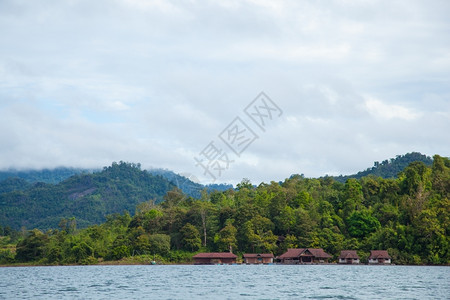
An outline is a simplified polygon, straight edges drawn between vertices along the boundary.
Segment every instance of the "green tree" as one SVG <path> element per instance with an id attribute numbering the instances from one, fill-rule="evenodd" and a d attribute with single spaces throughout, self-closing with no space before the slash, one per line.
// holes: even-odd
<path id="1" fill-rule="evenodd" d="M 438 155 L 433 156 L 432 175 L 432 186 L 434 191 L 442 195 L 442 197 L 450 197 L 450 159 L 442 157 Z"/>
<path id="2" fill-rule="evenodd" d="M 222 229 L 220 231 L 216 240 L 216 242 L 217 246 L 220 251 L 227 251 L 232 252 L 235 247 L 237 242 L 236 237 L 237 230 L 232 224 L 228 224 Z"/>
<path id="3" fill-rule="evenodd" d="M 343 205 L 343 217 L 346 218 L 352 214 L 356 210 L 362 209 L 363 195 L 361 186 L 357 179 L 349 178 L 345 184 L 344 189 L 344 197 L 345 199 Z"/>
<path id="4" fill-rule="evenodd" d="M 54 245 L 48 249 L 46 254 L 45 257 L 46 257 L 48 262 L 51 263 L 57 263 L 62 261 L 63 257 L 63 252 L 62 248 L 58 245 Z"/>
<path id="5" fill-rule="evenodd" d="M 449 251 L 450 241 L 449 237 L 445 235 L 445 231 L 441 226 L 435 210 L 425 209 L 420 214 L 414 221 L 413 225 L 416 231 L 416 245 L 421 247 L 420 253 L 424 256 L 428 263 L 435 264 L 445 264 L 449 261 L 450 255 Z"/>
<path id="6" fill-rule="evenodd" d="M 376 231 L 381 226 L 380 222 L 367 211 L 361 211 L 355 212 L 347 219 L 348 228 L 348 232 L 352 238 L 353 237 L 362 238 L 367 236 L 371 233 Z"/>
<path id="7" fill-rule="evenodd" d="M 151 209 L 141 214 L 143 228 L 149 233 L 152 234 L 160 232 L 162 230 L 164 218 L 164 213 L 160 210 L 157 208 L 151 208 Z M 178 209 L 174 210 L 170 211 L 174 213 L 183 214 Z"/>
<path id="8" fill-rule="evenodd" d="M 310 246 L 316 248 L 323 248 L 326 252 L 331 254 L 336 253 L 343 249 L 344 241 L 344 237 L 341 233 L 335 232 L 329 228 L 324 228 L 317 231 L 312 234 L 312 240 Z"/>
<path id="9" fill-rule="evenodd" d="M 293 235 L 288 234 L 284 239 L 283 241 L 279 252 L 282 253 L 286 251 L 290 248 L 298 248 L 298 246 L 297 242 L 298 242 L 297 238 Z"/>
<path id="10" fill-rule="evenodd" d="M 289 234 L 291 230 L 295 227 L 296 219 L 295 213 L 294 209 L 289 206 L 285 206 L 281 211 L 279 215 L 274 218 L 276 227 L 278 228 L 280 232 L 284 232 L 288 234 Z"/>
<path id="11" fill-rule="evenodd" d="M 106 258 L 109 260 L 117 260 L 130 256 L 130 248 L 125 245 L 119 245 L 114 247 L 113 247 L 107 255 Z"/>
<path id="12" fill-rule="evenodd" d="M 169 253 L 170 249 L 170 236 L 169 236 L 165 234 L 154 234 L 149 236 L 150 249 L 149 247 L 149 249 L 151 253 L 156 254 L 165 255 Z"/>
<path id="13" fill-rule="evenodd" d="M 248 178 L 243 178 L 241 182 L 237 184 L 237 190 L 241 190 L 245 189 L 252 190 L 254 188 L 251 182 Z"/>
<path id="14" fill-rule="evenodd" d="M 422 162 L 416 161 L 418 162 L 413 162 L 404 170 L 400 176 L 400 179 L 402 184 L 402 188 L 405 193 L 411 196 L 415 196 L 415 195 L 423 193 L 431 188 L 431 170 Z"/>
<path id="15" fill-rule="evenodd" d="M 148 234 L 141 234 L 143 235 L 138 236 L 134 244 L 134 249 L 137 253 L 141 254 L 145 254 L 150 253 L 151 249 L 150 239 Z"/>
<path id="16" fill-rule="evenodd" d="M 207 244 L 208 230 L 208 221 L 209 217 L 214 213 L 215 207 L 211 202 L 204 198 L 202 202 L 202 200 L 197 200 L 193 202 L 192 207 L 192 211 L 200 217 L 203 236 L 203 245 L 205 248 Z"/>
<path id="17" fill-rule="evenodd" d="M 200 234 L 197 228 L 188 222 L 181 230 L 182 237 L 182 241 L 185 249 L 187 249 L 193 251 L 197 251 L 201 246 L 201 241 Z"/>
<path id="18" fill-rule="evenodd" d="M 16 260 L 21 262 L 32 261 L 38 260 L 44 257 L 45 246 L 47 245 L 49 239 L 48 236 L 37 229 L 35 229 L 30 231 L 28 236 L 23 240 L 17 244 L 16 253 Z"/>
<path id="19" fill-rule="evenodd" d="M 81 241 L 72 247 L 71 251 L 73 256 L 74 256 L 76 262 L 82 262 L 92 256 L 93 256 L 93 249 L 88 244 L 83 241 Z"/>

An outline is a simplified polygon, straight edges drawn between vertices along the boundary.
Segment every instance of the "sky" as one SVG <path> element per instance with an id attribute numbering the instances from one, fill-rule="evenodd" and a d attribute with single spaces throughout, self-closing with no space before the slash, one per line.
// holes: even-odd
<path id="1" fill-rule="evenodd" d="M 164 168 L 196 178 L 200 183 L 223 182 L 236 184 L 246 177 L 254 184 L 283 180 L 293 174 L 303 174 L 308 177 L 357 173 L 380 161 L 414 151 L 429 155 L 450 156 L 450 0 L 363 1 L 334 0 L 312 1 L 269 0 L 179 1 L 107 0 L 89 1 L 0 0 L 0 169 L 35 169 L 61 166 L 91 168 L 100 168 L 116 161 L 140 163 L 143 168 Z"/>

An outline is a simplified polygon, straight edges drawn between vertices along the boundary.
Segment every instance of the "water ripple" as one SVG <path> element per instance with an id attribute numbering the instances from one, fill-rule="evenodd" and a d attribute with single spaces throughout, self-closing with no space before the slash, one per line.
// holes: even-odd
<path id="1" fill-rule="evenodd" d="M 0 268 L 0 299 L 59 299 L 63 298 L 92 299 L 237 299 L 299 299 L 303 298 L 318 299 L 449 299 L 450 291 L 449 267 L 371 266 L 341 266 L 337 265 L 317 266 L 250 266 L 244 265 L 226 266 L 146 266 L 80 266 Z"/>

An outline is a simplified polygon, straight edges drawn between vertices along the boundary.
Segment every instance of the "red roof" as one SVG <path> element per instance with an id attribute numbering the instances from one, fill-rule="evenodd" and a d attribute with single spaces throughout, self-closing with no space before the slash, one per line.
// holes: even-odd
<path id="1" fill-rule="evenodd" d="M 272 258 L 274 257 L 272 253 L 264 253 L 260 254 L 243 254 L 243 257 L 246 258 L 256 258 L 260 257 L 265 258 Z"/>
<path id="2" fill-rule="evenodd" d="M 340 255 L 339 258 L 342 259 L 359 259 L 359 257 L 355 250 L 342 250 Z"/>
<path id="3" fill-rule="evenodd" d="M 320 258 L 331 258 L 332 256 L 328 254 L 321 248 L 313 249 L 315 248 L 307 248 L 305 251 L 305 252 L 308 251 L 315 257 Z"/>
<path id="4" fill-rule="evenodd" d="M 238 257 L 234 254 L 229 252 L 220 252 L 222 253 L 216 252 L 212 252 L 214 253 L 199 253 L 192 257 L 195 258 L 201 258 L 210 259 L 227 258 L 236 258 Z"/>
<path id="5" fill-rule="evenodd" d="M 371 255 L 370 253 L 369 259 L 391 259 L 391 258 L 388 253 L 387 250 L 371 250 Z"/>
<path id="6" fill-rule="evenodd" d="M 278 258 L 283 259 L 290 259 L 297 258 L 301 256 L 312 256 L 318 258 L 331 258 L 332 256 L 326 253 L 323 249 L 319 248 L 300 248 L 296 249 L 290 249 L 285 253 L 279 256 Z"/>
<path id="7" fill-rule="evenodd" d="M 278 258 L 283 259 L 298 258 L 300 255 L 305 249 L 303 248 L 299 248 L 295 249 L 291 248 L 286 251 L 288 252 L 286 252 L 278 257 Z"/>

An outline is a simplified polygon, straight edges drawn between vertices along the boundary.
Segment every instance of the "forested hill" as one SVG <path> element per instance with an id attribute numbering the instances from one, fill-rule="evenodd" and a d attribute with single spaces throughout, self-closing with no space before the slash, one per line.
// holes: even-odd
<path id="1" fill-rule="evenodd" d="M 19 190 L 23 190 L 29 187 L 31 183 L 43 182 L 44 183 L 56 184 L 65 180 L 74 175 L 83 174 L 87 174 L 100 171 L 100 169 L 88 169 L 64 167 L 60 167 L 52 169 L 32 170 L 21 170 L 11 169 L 4 171 L 0 171 L 0 193 L 4 193 L 6 191 Z M 208 191 L 224 191 L 234 187 L 230 184 L 215 184 L 203 185 L 192 180 L 186 176 L 181 175 L 166 169 L 149 169 L 148 172 L 153 175 L 159 175 L 165 178 L 183 191 L 187 195 L 195 198 L 199 198 L 202 190 L 206 189 Z"/>
<path id="2" fill-rule="evenodd" d="M 396 158 L 392 158 L 389 160 L 385 160 L 381 162 L 374 162 L 374 166 L 363 171 L 361 171 L 356 174 L 343 176 L 344 175 L 337 176 L 333 178 L 340 182 L 345 183 L 347 179 L 352 178 L 360 179 L 360 178 L 371 175 L 378 177 L 387 178 L 396 178 L 400 172 L 401 172 L 411 163 L 416 161 L 423 162 L 425 165 L 430 166 L 432 165 L 433 159 L 430 157 L 417 152 L 413 152 L 403 155 L 397 155 Z"/>
<path id="3" fill-rule="evenodd" d="M 28 262 L 43 264 L 94 264 L 101 261 L 140 258 L 145 264 L 154 259 L 160 262 L 186 262 L 197 252 L 225 252 L 231 250 L 240 256 L 244 253 L 272 253 L 276 256 L 282 254 L 289 248 L 322 248 L 336 260 L 342 250 L 349 249 L 356 250 L 362 262 L 367 262 L 370 250 L 387 250 L 395 264 L 437 264 L 450 265 L 450 159 L 435 154 L 431 168 L 421 162 L 413 162 L 396 178 L 392 179 L 370 176 L 359 179 L 351 178 L 342 184 L 329 177 L 314 179 L 298 175 L 281 182 L 262 183 L 255 187 L 251 182 L 244 180 L 233 189 L 222 192 L 202 193 L 200 200 L 185 196 L 179 189 L 169 191 L 159 205 L 140 204 L 134 217 L 127 213 L 110 215 L 103 224 L 91 226 L 81 230 L 76 228 L 73 221 L 61 222 L 60 229 L 43 232 L 38 230 L 14 232 L 7 228 L 0 229 L 0 263 Z M 128 195 L 132 195 L 133 189 L 130 182 L 124 181 L 123 176 L 137 182 L 147 182 L 147 173 L 139 170 L 136 166 L 119 164 L 108 168 L 94 177 L 80 176 L 72 180 L 78 184 L 63 182 L 73 188 L 63 195 L 74 203 L 99 189 L 106 191 L 114 189 L 126 190 Z M 39 191 L 36 187 L 28 193 L 28 200 L 32 200 Z M 89 195 L 91 203 L 97 205 L 96 199 Z M 41 209 L 35 205 L 28 210 Z M 104 196 L 108 192 L 102 192 L 98 197 Z"/>
<path id="4" fill-rule="evenodd" d="M 186 176 L 174 173 L 175 172 L 165 169 L 152 169 L 148 171 L 155 175 L 160 175 L 167 179 L 179 188 L 185 194 L 192 197 L 197 198 L 201 198 L 201 192 L 206 189 L 208 192 L 217 191 L 225 191 L 234 187 L 230 184 L 213 184 L 203 185 L 197 182 L 195 182 L 195 178 L 192 178 L 190 174 L 186 174 Z"/>
<path id="5" fill-rule="evenodd" d="M 153 175 L 146 171 L 140 169 L 140 164 L 134 164 L 121 162 L 105 168 L 100 172 L 75 175 L 57 184 L 37 183 L 31 184 L 22 179 L 11 178 L 0 183 L 0 225 L 13 227 L 17 229 L 23 227 L 44 229 L 57 228 L 61 218 L 67 218 L 76 217 L 78 227 L 84 227 L 106 221 L 104 216 L 115 213 L 121 213 L 126 210 L 133 214 L 138 204 L 145 201 L 154 200 L 158 203 L 162 201 L 165 194 L 176 186 L 163 177 Z"/>
<path id="6" fill-rule="evenodd" d="M 91 173 L 95 170 L 77 168 L 59 167 L 53 169 L 31 170 L 21 170 L 11 169 L 3 171 L 0 171 L 0 181 L 2 181 L 11 178 L 19 178 L 24 180 L 30 183 L 40 182 L 56 184 L 74 175 L 85 173 Z"/>

